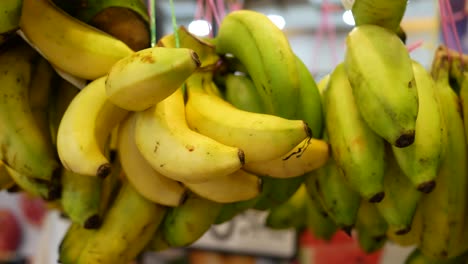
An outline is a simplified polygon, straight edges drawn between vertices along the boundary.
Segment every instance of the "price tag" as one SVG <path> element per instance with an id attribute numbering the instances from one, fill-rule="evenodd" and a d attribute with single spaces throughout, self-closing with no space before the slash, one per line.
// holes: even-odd
<path id="1" fill-rule="evenodd" d="M 217 250 L 230 253 L 262 256 L 267 257 L 290 259 L 295 256 L 297 248 L 297 235 L 295 229 L 275 230 L 265 227 L 264 224 L 267 214 L 266 212 L 255 210 L 249 210 L 237 216 L 230 221 L 219 225 L 215 225 L 208 231 L 195 243 L 190 247 L 193 248 L 208 250 Z"/>

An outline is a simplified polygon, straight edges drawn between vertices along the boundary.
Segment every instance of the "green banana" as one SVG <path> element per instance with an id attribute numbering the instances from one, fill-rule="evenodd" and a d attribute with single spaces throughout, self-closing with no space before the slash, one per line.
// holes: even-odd
<path id="1" fill-rule="evenodd" d="M 388 227 L 387 223 L 380 213 L 375 204 L 367 202 L 369 201 L 362 200 L 358 213 L 357 221 L 355 226 L 357 233 L 358 242 L 362 250 L 367 253 L 371 253 L 376 251 L 382 248 L 387 240 L 386 234 Z"/>
<path id="2" fill-rule="evenodd" d="M 84 228 L 83 226 L 78 223 L 71 223 L 66 232 L 59 245 L 58 252 L 58 262 L 62 264 L 74 264 L 78 259 L 88 240 L 96 231 Z"/>
<path id="3" fill-rule="evenodd" d="M 346 37 L 346 51 L 344 63 L 348 77 L 352 87 L 357 106 L 363 118 L 369 126 L 373 130 L 391 144 L 397 147 L 405 147 L 411 145 L 414 141 L 418 108 L 417 86 L 412 68 L 412 62 L 408 51 L 396 34 L 387 29 L 373 25 L 361 25 L 353 29 Z"/>
<path id="4" fill-rule="evenodd" d="M 379 203 L 376 206 L 382 216 L 388 224 L 389 231 L 399 235 L 407 233 L 411 230 L 412 221 L 421 197 L 421 192 L 416 190 L 400 168 L 389 146 L 388 147 L 386 153 L 386 167 L 384 179 L 384 190 L 387 196 Z"/>
<path id="5" fill-rule="evenodd" d="M 395 0 L 391 1 L 385 0 L 355 0 L 351 10 L 355 21 L 356 26 L 367 24 L 371 24 L 380 26 L 391 30 L 397 32 L 406 10 L 407 0 Z"/>
<path id="6" fill-rule="evenodd" d="M 166 212 L 166 208 L 150 201 L 141 196 L 128 182 L 124 182 L 115 200 L 107 213 L 101 226 L 98 230 L 90 236 L 79 257 L 76 263 L 128 263 L 133 260 L 136 256 L 145 246 L 150 241 L 151 237 L 143 234 L 149 233 L 154 234 L 161 222 Z M 136 242 L 140 248 L 135 248 Z"/>
<path id="7" fill-rule="evenodd" d="M 172 248 L 164 238 L 164 233 L 163 233 L 161 228 L 160 228 L 156 230 L 156 232 L 150 241 L 145 247 L 147 251 L 157 252 L 166 250 Z"/>
<path id="8" fill-rule="evenodd" d="M 17 29 L 18 29 L 20 16 L 21 14 L 22 0 L 4 0 L 0 8 L 0 14 L 2 14 L 0 17 L 0 35 L 9 34 Z"/>
<path id="9" fill-rule="evenodd" d="M 436 82 L 436 88 L 440 103 L 441 112 L 445 121 L 446 133 L 443 137 L 444 153 L 442 157 L 442 162 L 436 179 L 437 187 L 430 193 L 424 196 L 421 202 L 422 217 L 423 219 L 422 225 L 423 227 L 420 248 L 424 255 L 437 259 L 444 259 L 453 257 L 460 254 L 460 247 L 459 242 L 463 233 L 463 226 L 465 222 L 465 218 L 467 206 L 467 162 L 467 150 L 459 99 L 456 93 L 452 90 L 448 81 L 449 62 L 447 58 L 442 58 L 434 60 L 433 69 L 433 75 Z"/>
<path id="10" fill-rule="evenodd" d="M 4 99 L 0 105 L 0 128 L 2 132 L 0 138 L 0 143 L 2 150 L 0 155 L 3 161 L 9 166 L 20 173 L 28 177 L 32 177 L 44 180 L 50 180 L 54 172 L 58 167 L 58 163 L 56 158 L 49 145 L 32 112 L 29 100 L 29 88 L 34 67 L 34 60 L 38 59 L 38 54 L 24 42 L 19 42 L 15 45 L 10 47 L 0 54 L 0 70 L 5 73 L 0 79 L 3 88 L 1 95 Z"/>
<path id="11" fill-rule="evenodd" d="M 7 170 L 5 165 L 1 160 L 0 163 L 0 191 L 8 189 L 16 184 L 14 180 L 10 175 Z"/>
<path id="12" fill-rule="evenodd" d="M 262 113 L 263 110 L 259 94 L 255 88 L 254 84 L 252 80 L 249 76 L 243 74 L 229 73 L 225 76 L 225 94 L 226 100 L 236 107 L 245 111 L 257 113 Z"/>
<path id="13" fill-rule="evenodd" d="M 409 255 L 406 260 L 404 264 L 453 264 L 466 263 L 467 258 L 466 254 L 462 254 L 462 255 L 447 259 L 442 260 L 436 259 L 432 259 L 429 257 L 424 255 L 422 251 L 418 248 L 414 248 Z"/>
<path id="14" fill-rule="evenodd" d="M 189 193 L 188 197 L 185 202 L 177 207 L 171 208 L 166 215 L 160 228 L 163 233 L 164 240 L 172 247 L 181 247 L 190 245 L 200 238 L 211 226 L 214 222 L 223 204 L 218 203 L 199 197 L 192 193 Z"/>
<path id="15" fill-rule="evenodd" d="M 292 196 L 286 201 L 282 203 L 277 206 L 270 209 L 267 216 L 265 220 L 265 226 L 274 229 L 284 229 L 293 228 L 297 230 L 301 230 L 305 226 L 305 222 L 306 218 L 302 216 L 305 210 L 305 205 L 306 199 L 309 199 L 305 186 L 302 184 Z"/>
<path id="16" fill-rule="evenodd" d="M 19 187 L 26 192 L 34 196 L 40 197 L 48 201 L 54 200 L 60 198 L 61 192 L 61 188 L 60 184 L 55 179 L 50 181 L 46 181 L 38 179 L 33 178 L 25 175 L 15 170 L 7 165 L 5 165 L 6 170 L 10 176 Z"/>
<path id="17" fill-rule="evenodd" d="M 251 10 L 239 10 L 230 13 L 224 18 L 220 25 L 216 40 L 216 51 L 220 54 L 231 54 L 238 59 L 246 68 L 253 81 L 262 101 L 263 108 L 266 113 L 276 115 L 285 118 L 292 119 L 297 118 L 297 108 L 290 106 L 299 100 L 299 91 L 300 83 L 296 63 L 296 59 L 288 40 L 285 34 L 264 14 Z"/>
<path id="18" fill-rule="evenodd" d="M 352 88 L 346 74 L 345 65 L 342 63 L 337 65 L 331 74 L 328 86 L 324 93 L 324 103 L 325 121 L 327 129 L 329 143 L 331 144 L 332 154 L 338 167 L 343 171 L 344 175 L 351 187 L 357 191 L 363 198 L 372 202 L 380 202 L 385 196 L 383 184 L 385 166 L 384 155 L 384 140 L 379 136 L 369 127 L 360 114 L 353 92 Z"/>
<path id="19" fill-rule="evenodd" d="M 296 55 L 296 60 L 297 68 L 299 79 L 299 88 L 298 117 L 302 119 L 307 123 L 310 128 L 312 132 L 312 136 L 316 138 L 321 138 L 324 123 L 323 119 L 324 119 L 322 111 L 322 102 L 318 88 L 316 83 L 311 73 L 303 61 Z"/>
<path id="20" fill-rule="evenodd" d="M 61 181 L 62 185 L 61 204 L 64 212 L 72 222 L 80 225 L 87 229 L 97 229 L 101 225 L 102 217 L 100 213 L 101 202 L 100 200 L 101 196 L 102 184 L 103 179 L 98 177 L 91 177 L 74 173 L 62 167 Z"/>
<path id="21" fill-rule="evenodd" d="M 387 230 L 387 236 L 388 240 L 400 246 L 404 247 L 411 246 L 415 246 L 419 244 L 422 230 L 422 211 L 419 203 L 416 211 L 414 214 L 409 232 L 402 234 L 397 234 L 390 229 Z"/>
<path id="22" fill-rule="evenodd" d="M 437 94 L 434 80 L 427 70 L 419 63 L 413 60 L 413 70 L 417 86 L 419 107 L 418 114 L 416 121 L 416 129 L 417 133 L 413 144 L 404 148 L 400 148 L 392 146 L 393 152 L 398 164 L 404 173 L 410 180 L 413 186 L 423 193 L 430 193 L 435 186 L 435 180 L 440 166 L 442 151 L 442 133 L 441 129 L 443 120 L 440 112 Z"/>

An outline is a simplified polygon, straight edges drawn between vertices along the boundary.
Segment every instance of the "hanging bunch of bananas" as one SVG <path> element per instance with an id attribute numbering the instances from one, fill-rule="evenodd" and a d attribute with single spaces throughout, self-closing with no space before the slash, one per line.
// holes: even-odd
<path id="1" fill-rule="evenodd" d="M 307 197 L 304 184 L 307 174 L 323 166 L 329 158 L 329 144 L 321 139 L 323 124 L 322 102 L 314 79 L 303 62 L 293 52 L 285 35 L 263 14 L 245 10 L 234 12 L 225 17 L 216 38 L 204 39 L 194 36 L 182 27 L 172 34 L 164 36 L 154 47 L 132 48 L 128 43 L 91 25 L 87 12 L 67 13 L 63 1 L 39 0 L 22 0 L 16 25 L 25 39 L 15 37 L 2 44 L 0 54 L 2 97 L 0 116 L 2 131 L 0 138 L 0 188 L 26 192 L 41 197 L 72 222 L 59 247 L 59 262 L 64 263 L 127 263 L 144 251 L 187 246 L 195 242 L 214 224 L 225 221 L 250 208 L 272 210 L 295 196 L 300 191 L 302 197 Z M 336 228 L 323 214 L 317 200 L 310 199 L 310 221 L 329 223 L 332 231 Z M 86 86 L 78 88 L 58 74 L 56 70 L 87 81 Z M 119 1 L 89 1 L 92 13 Z M 129 4 L 127 8 L 139 9 Z"/>

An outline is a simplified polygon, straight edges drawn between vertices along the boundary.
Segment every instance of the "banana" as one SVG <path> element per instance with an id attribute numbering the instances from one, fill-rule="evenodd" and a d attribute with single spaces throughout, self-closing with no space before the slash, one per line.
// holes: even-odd
<path id="1" fill-rule="evenodd" d="M 267 177 L 262 177 L 263 186 L 262 187 L 262 191 L 260 195 L 256 197 L 257 201 L 253 207 L 254 209 L 261 210 L 267 210 L 273 208 L 286 201 L 293 195 L 304 181 L 305 179 L 304 175 L 300 176 L 286 179 Z"/>
<path id="2" fill-rule="evenodd" d="M 1 160 L 0 162 L 0 191 L 8 189 L 12 187 L 16 184 L 13 178 L 11 177 L 6 168 L 6 166 Z"/>
<path id="3" fill-rule="evenodd" d="M 309 198 L 305 187 L 303 183 L 292 196 L 286 201 L 273 208 L 269 211 L 267 216 L 265 220 L 265 226 L 274 229 L 286 229 L 293 228 L 297 230 L 301 230 L 305 225 L 307 218 L 302 216 L 304 215 L 306 199 L 310 199 Z"/>
<path id="4" fill-rule="evenodd" d="M 421 197 L 421 192 L 420 192 L 414 188 L 411 182 L 405 175 L 398 165 L 398 164 L 389 145 L 386 152 L 386 167 L 384 179 L 384 190 L 387 196 L 381 202 L 376 205 L 380 213 L 387 223 L 389 231 L 399 235 L 405 234 L 411 230 L 412 221 Z"/>
<path id="5" fill-rule="evenodd" d="M 166 240 L 165 242 L 164 235 L 161 228 L 157 228 L 156 232 L 148 244 L 146 245 L 145 250 L 145 251 L 158 252 L 163 251 L 169 249 L 171 249 L 170 245 L 169 245 Z"/>
<path id="6" fill-rule="evenodd" d="M 97 231 L 93 229 L 86 229 L 81 225 L 77 223 L 71 223 L 63 237 L 59 245 L 58 252 L 58 262 L 62 264 L 74 264 L 78 259 L 89 238 Z"/>
<path id="7" fill-rule="evenodd" d="M 373 130 L 391 144 L 397 147 L 407 147 L 414 142 L 418 104 L 417 86 L 412 68 L 412 61 L 406 48 L 396 34 L 387 29 L 378 26 L 365 24 L 354 28 L 348 35 L 346 39 L 346 49 L 344 63 L 348 77 L 352 87 L 354 97 L 359 110 L 363 118 L 369 126 Z"/>
<path id="8" fill-rule="evenodd" d="M 402 234 L 395 234 L 394 230 L 388 229 L 387 232 L 387 236 L 388 240 L 398 245 L 403 247 L 412 246 L 417 246 L 420 242 L 421 235 L 422 229 L 422 211 L 419 204 L 414 214 L 409 232 Z"/>
<path id="9" fill-rule="evenodd" d="M 419 63 L 413 60 L 413 70 L 417 86 L 419 107 L 418 114 L 416 121 L 416 132 L 414 144 L 404 148 L 400 148 L 392 146 L 393 152 L 398 164 L 414 186 L 420 191 L 424 193 L 428 193 L 432 191 L 435 186 L 435 180 L 440 166 L 442 151 L 442 133 L 441 129 L 443 126 L 436 91 L 435 83 L 432 77 L 426 69 Z"/>
<path id="10" fill-rule="evenodd" d="M 41 52 L 44 56 L 53 66 L 74 76 L 88 80 L 94 80 L 107 74 L 112 66 L 119 60 L 135 52 L 129 48 L 125 43 L 107 34 L 72 17 L 59 8 L 50 0 L 23 0 L 23 2 L 19 24 L 20 28 L 25 35 Z"/>
<path id="11" fill-rule="evenodd" d="M 215 82 L 211 82 L 210 85 L 206 85 L 204 88 L 204 91 L 208 94 L 212 95 L 224 100 L 224 94 L 222 90 L 220 88 Z"/>
<path id="12" fill-rule="evenodd" d="M 357 232 L 357 236 L 358 242 L 362 250 L 367 253 L 372 253 L 382 248 L 387 240 L 386 233 L 388 229 L 388 224 L 379 212 L 377 208 L 375 203 L 371 203 L 365 200 L 361 200 L 361 204 L 359 208 L 358 215 L 356 223 L 355 228 Z"/>
<path id="13" fill-rule="evenodd" d="M 331 74 L 325 74 L 327 75 L 323 76 L 317 84 L 317 88 L 323 100 L 323 95 L 327 88 L 328 88 L 328 84 L 330 79 Z M 322 103 L 322 107 L 323 109 L 323 105 Z"/>
<path id="14" fill-rule="evenodd" d="M 317 169 L 324 165 L 327 161 L 329 157 L 329 145 L 324 141 L 320 139 L 310 138 L 306 138 L 300 143 L 283 156 L 275 159 L 264 161 L 246 163 L 243 168 L 250 172 L 252 172 L 258 175 L 279 178 L 287 178 L 296 177 Z"/>
<path id="15" fill-rule="evenodd" d="M 2 132 L 0 136 L 0 143 L 2 150 L 0 155 L 3 162 L 24 176 L 37 178 L 46 181 L 51 180 L 53 173 L 58 167 L 58 163 L 36 119 L 32 111 L 29 98 L 29 87 L 31 83 L 33 69 L 35 68 L 34 60 L 38 58 L 37 53 L 23 42 L 19 40 L 16 45 L 8 47 L 0 56 L 0 69 L 3 73 L 0 79 L 3 88 L 1 95 L 4 99 L 0 105 L 0 128 Z"/>
<path id="16" fill-rule="evenodd" d="M 314 236 L 323 240 L 329 241 L 332 237 L 337 231 L 338 227 L 330 216 L 325 210 L 322 205 L 320 201 L 318 190 L 315 185 L 310 186 L 305 186 L 307 191 L 308 196 L 305 202 L 305 225 L 307 229 L 311 231 Z M 312 173 L 305 177 L 315 177 Z"/>
<path id="17" fill-rule="evenodd" d="M 431 193 L 424 195 L 421 201 L 422 219 L 422 234 L 420 248 L 424 255 L 437 259 L 444 259 L 453 257 L 459 255 L 459 242 L 463 234 L 462 230 L 464 225 L 467 205 L 467 199 L 466 195 L 467 191 L 467 150 L 465 137 L 463 120 L 461 115 L 460 102 L 456 93 L 451 89 L 448 78 L 449 64 L 447 57 L 439 59 L 435 59 L 433 65 L 433 75 L 436 82 L 436 89 L 440 103 L 441 113 L 445 121 L 446 131 L 443 137 L 443 144 L 445 148 L 440 167 L 436 180 L 437 186 Z"/>
<path id="18" fill-rule="evenodd" d="M 407 0 L 396 0 L 392 1 L 382 0 L 355 0 L 351 10 L 355 21 L 356 26 L 367 24 L 377 25 L 391 30 L 397 32 L 406 10 Z"/>
<path id="19" fill-rule="evenodd" d="M 151 236 L 143 235 L 149 233 L 154 234 L 161 222 L 166 212 L 166 208 L 150 201 L 140 195 L 128 182 L 124 182 L 115 200 L 107 213 L 101 226 L 96 232 L 91 235 L 83 249 L 76 263 L 128 263 L 135 258 L 138 253 L 144 248 L 145 244 L 141 243 L 144 237 L 146 243 L 150 242 Z M 138 242 L 139 248 L 134 248 L 136 242 Z M 127 254 L 132 251 L 134 254 Z"/>
<path id="20" fill-rule="evenodd" d="M 170 247 L 182 247 L 190 245 L 199 239 L 211 226 L 214 222 L 222 206 L 222 204 L 199 197 L 191 192 L 186 201 L 182 205 L 170 209 L 164 219 L 160 227 L 164 239 Z"/>
<path id="21" fill-rule="evenodd" d="M 185 48 L 193 50 L 198 56 L 200 63 L 199 67 L 203 69 L 208 69 L 214 66 L 215 68 L 220 59 L 220 57 L 216 52 L 215 46 L 207 41 L 189 32 L 188 29 L 181 25 L 177 30 L 179 41 L 179 47 L 176 46 L 175 33 L 167 34 L 158 40 L 157 46 L 163 47 L 176 48 Z"/>
<path id="22" fill-rule="evenodd" d="M 177 206 L 181 204 L 185 198 L 186 190 L 184 186 L 180 183 L 164 176 L 152 168 L 150 164 L 146 160 L 139 151 L 135 141 L 135 128 L 136 114 L 132 113 L 119 125 L 118 142 L 119 159 L 126 176 L 126 178 L 140 194 L 149 200 L 162 205 L 171 206 Z"/>
<path id="23" fill-rule="evenodd" d="M 154 169 L 163 175 L 174 180 L 194 183 L 206 181 L 230 174 L 241 168 L 244 163 L 244 154 L 241 149 L 222 144 L 189 128 L 185 119 L 185 112 L 183 94 L 182 90 L 178 89 L 171 95 L 156 105 L 144 111 L 136 112 L 135 129 L 135 140 L 138 148 L 142 155 Z M 182 167 L 180 161 L 184 162 Z"/>
<path id="24" fill-rule="evenodd" d="M 201 65 L 198 56 L 193 50 L 185 48 L 151 47 L 134 53 L 119 60 L 111 67 L 106 79 L 106 93 L 109 101 L 122 108 L 131 111 L 142 111 L 155 105 L 171 94 L 182 85 L 187 78 Z"/>
<path id="25" fill-rule="evenodd" d="M 56 200 L 60 197 L 61 191 L 60 184 L 57 183 L 57 181 L 45 181 L 38 179 L 33 178 L 22 174 L 11 167 L 5 164 L 5 168 L 10 176 L 14 181 L 16 185 L 26 192 L 34 196 L 40 197 L 48 201 Z"/>
<path id="26" fill-rule="evenodd" d="M 454 85 L 450 86 L 453 88 L 455 85 L 459 87 L 458 93 L 460 100 L 463 113 L 462 114 L 465 121 L 468 117 L 468 74 L 464 68 L 464 65 L 461 65 L 461 62 L 456 60 L 451 61 L 450 73 L 451 77 L 456 80 Z M 468 140 L 468 122 L 464 122 L 465 136 L 465 140 Z"/>
<path id="27" fill-rule="evenodd" d="M 102 222 L 101 203 L 102 178 L 85 176 L 74 173 L 64 168 L 62 168 L 61 178 L 62 190 L 60 199 L 64 214 L 73 222 L 87 229 L 98 229 Z"/>
<path id="28" fill-rule="evenodd" d="M 351 187 L 357 191 L 363 198 L 372 202 L 380 202 L 385 196 L 383 184 L 385 167 L 384 154 L 384 140 L 373 131 L 363 119 L 360 113 L 354 96 L 353 91 L 346 74 L 345 65 L 342 63 L 337 65 L 331 74 L 328 86 L 324 93 L 324 105 L 325 119 L 329 144 L 331 145 L 332 155 L 338 167 L 343 171 L 344 175 Z"/>
<path id="29" fill-rule="evenodd" d="M 212 76 L 209 74 L 194 74 L 186 82 L 188 97 L 186 105 L 186 112 L 187 122 L 193 130 L 210 137 L 224 144 L 242 149 L 245 155 L 245 162 L 263 161 L 279 157 L 285 154 L 303 140 L 311 135 L 310 129 L 304 121 L 287 119 L 278 116 L 266 114 L 254 113 L 238 109 L 231 104 L 215 96 L 212 96 L 203 91 L 203 86 L 212 82 Z"/>
<path id="30" fill-rule="evenodd" d="M 257 202 L 259 196 L 256 197 L 245 201 L 234 202 L 232 203 L 223 204 L 218 215 L 215 220 L 214 224 L 220 224 L 228 221 L 232 219 L 239 214 L 243 213 L 246 210 L 253 207 Z M 265 179 L 266 178 L 261 178 L 262 182 L 262 184 Z M 263 192 L 263 187 L 262 185 L 262 191 L 261 195 L 264 191 Z"/>
<path id="31" fill-rule="evenodd" d="M 185 186 L 194 193 L 203 198 L 220 203 L 228 203 L 248 200 L 258 196 L 262 189 L 262 180 L 254 174 L 248 172 L 242 169 L 240 169 L 230 174 L 200 183 L 184 183 Z"/>
<path id="32" fill-rule="evenodd" d="M 75 173 L 85 175 L 103 177 L 107 176 L 110 172 L 111 168 L 108 158 L 104 155 L 104 146 L 113 127 L 124 119 L 127 115 L 128 111 L 120 108 L 111 103 L 107 98 L 105 91 L 105 85 L 106 77 L 104 76 L 91 82 L 73 98 L 63 116 L 60 123 L 57 136 L 57 148 L 59 157 L 65 168 Z"/>
<path id="33" fill-rule="evenodd" d="M 303 61 L 296 55 L 296 61 L 299 79 L 300 83 L 299 90 L 298 117 L 304 120 L 308 125 L 311 128 L 312 136 L 316 138 L 322 138 L 323 123 L 322 102 L 319 90 L 313 76 Z"/>
<path id="34" fill-rule="evenodd" d="M 216 51 L 220 54 L 231 54 L 238 59 L 244 65 L 252 79 L 263 103 L 263 108 L 266 114 L 273 114 L 283 118 L 292 119 L 297 118 L 297 108 L 290 105 L 299 101 L 300 91 L 299 92 L 300 82 L 296 62 L 296 57 L 285 34 L 264 14 L 251 10 L 237 10 L 226 15 L 220 25 L 218 33 L 216 37 Z"/>
<path id="35" fill-rule="evenodd" d="M 342 170 L 339 169 L 332 156 L 328 161 L 324 166 L 313 172 L 307 174 L 304 184 L 310 193 L 316 192 L 316 198 L 320 203 L 324 210 L 327 214 L 339 228 L 343 229 L 346 233 L 350 233 L 355 224 L 360 203 L 361 197 L 355 190 L 350 187 L 343 174 Z"/>
<path id="36" fill-rule="evenodd" d="M 254 83 L 250 77 L 244 74 L 238 73 L 228 73 L 225 77 L 225 94 L 226 100 L 234 106 L 242 110 L 255 113 L 261 113 L 263 112 L 261 99 L 259 94 L 255 87 Z"/>
<path id="37" fill-rule="evenodd" d="M 434 259 L 431 258 L 425 255 L 424 254 L 419 248 L 414 248 L 408 256 L 404 264 L 453 264 L 466 263 L 467 258 L 466 254 L 462 254 L 462 255 L 447 259 L 442 260 Z"/>
<path id="38" fill-rule="evenodd" d="M 0 17 L 0 35 L 8 34 L 15 31 L 19 26 L 19 22 L 21 11 L 22 4 L 23 0 L 5 0 L 0 7 L 0 14 L 2 14 Z"/>

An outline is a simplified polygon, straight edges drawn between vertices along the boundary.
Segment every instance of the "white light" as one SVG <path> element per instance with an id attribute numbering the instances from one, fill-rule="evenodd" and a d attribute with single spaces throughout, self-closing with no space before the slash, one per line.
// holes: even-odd
<path id="1" fill-rule="evenodd" d="M 282 16 L 278 15 L 268 15 L 268 17 L 279 29 L 283 29 L 285 26 L 285 20 Z"/>
<path id="2" fill-rule="evenodd" d="M 188 26 L 188 28 L 189 32 L 195 35 L 200 36 L 208 36 L 211 30 L 211 25 L 208 21 L 204 20 L 193 20 Z"/>
<path id="3" fill-rule="evenodd" d="M 354 17 L 353 16 L 351 10 L 348 10 L 344 12 L 342 16 L 343 21 L 347 24 L 353 26 L 355 25 Z"/>

